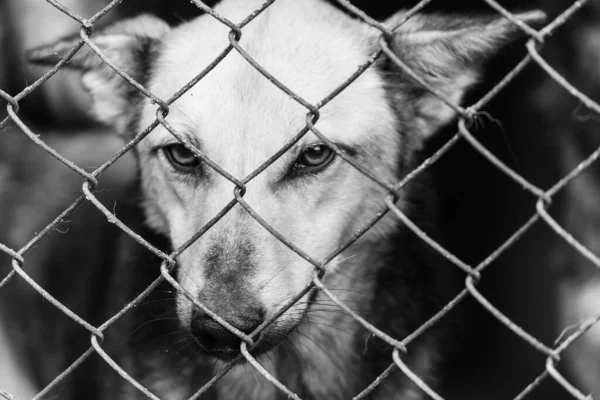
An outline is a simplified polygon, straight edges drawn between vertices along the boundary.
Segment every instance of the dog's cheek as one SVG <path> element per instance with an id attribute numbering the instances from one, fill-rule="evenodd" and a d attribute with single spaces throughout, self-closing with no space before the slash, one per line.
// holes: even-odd
<path id="1" fill-rule="evenodd" d="M 173 247 L 176 248 L 180 246 L 192 236 L 194 232 L 190 219 L 186 217 L 185 209 L 170 188 L 159 184 L 153 184 L 147 189 L 144 204 L 147 224 L 157 232 L 162 234 L 168 237 Z"/>
<path id="2" fill-rule="evenodd" d="M 196 227 L 197 221 L 201 216 L 197 211 L 193 215 L 187 210 L 203 208 L 197 207 L 192 203 L 197 203 L 202 200 L 197 196 L 193 200 L 190 195 L 194 190 L 183 183 L 173 178 L 172 174 L 159 164 L 158 160 L 152 160 L 142 164 L 141 173 L 143 196 L 143 204 L 147 226 L 168 237 L 173 247 L 177 248 L 187 241 L 200 227 Z"/>
<path id="3" fill-rule="evenodd" d="M 149 171 L 150 167 L 146 164 L 141 167 L 143 199 L 143 206 L 146 219 L 146 223 L 149 227 L 157 232 L 168 236 L 169 232 L 168 225 L 168 219 L 164 209 L 165 208 L 160 205 L 165 204 L 163 185 L 160 179 L 156 179 L 155 172 Z"/>
<path id="4" fill-rule="evenodd" d="M 330 243 L 329 247 L 323 250 L 327 255 L 352 238 L 357 233 L 373 222 L 376 217 L 387 208 L 385 201 L 387 193 L 382 187 L 358 171 L 350 168 L 345 179 L 334 187 L 328 187 L 334 194 L 330 196 L 326 204 L 322 204 L 318 209 L 313 211 L 316 217 L 315 223 L 318 224 L 321 238 L 327 240 L 321 240 L 317 243 Z M 380 230 L 390 231 L 394 226 L 388 226 L 388 218 L 384 218 L 376 223 L 375 227 Z M 382 180 L 393 182 L 391 178 L 386 177 L 391 173 L 387 170 L 385 175 L 381 174 Z M 372 234 L 371 229 L 365 233 L 364 238 L 369 238 Z"/>
<path id="5" fill-rule="evenodd" d="M 261 233 L 257 232 L 256 237 L 261 237 L 257 245 L 256 270 L 251 279 L 251 285 L 259 295 L 262 304 L 269 311 L 274 312 L 287 301 L 299 293 L 309 283 L 312 276 L 312 267 L 309 262 L 305 260 L 268 232 Z M 294 238 L 289 238 L 292 243 Z M 298 243 L 299 248 L 302 243 Z M 310 253 L 310 248 L 306 251 Z"/>
<path id="6" fill-rule="evenodd" d="M 147 226 L 154 230 L 155 232 L 160 233 L 164 235 L 168 235 L 168 224 L 162 212 L 155 201 L 150 199 L 144 199 L 143 206 L 145 214 L 145 219 Z"/>
<path id="7" fill-rule="evenodd" d="M 268 317 L 272 315 L 293 298 L 299 294 L 311 281 L 314 269 L 311 264 L 287 246 L 257 223 L 253 222 L 248 224 L 248 235 L 254 246 L 255 250 L 254 259 L 255 269 L 252 274 L 245 277 L 250 288 L 257 296 Z M 311 248 L 306 246 L 306 241 L 300 240 L 305 235 L 294 230 L 294 224 L 298 224 L 301 220 L 298 209 L 296 215 L 289 215 L 284 218 L 285 212 L 278 212 L 279 218 L 271 219 L 266 207 L 261 207 L 258 213 L 289 241 L 312 257 L 316 256 Z M 294 306 L 293 316 L 303 314 L 302 306 Z M 277 206 L 271 204 L 271 209 Z M 281 326 L 289 324 L 286 322 Z M 300 226 L 296 225 L 299 231 Z"/>

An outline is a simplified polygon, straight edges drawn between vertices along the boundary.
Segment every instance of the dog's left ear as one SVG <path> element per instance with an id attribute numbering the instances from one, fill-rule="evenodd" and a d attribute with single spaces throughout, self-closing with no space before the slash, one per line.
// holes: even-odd
<path id="1" fill-rule="evenodd" d="M 96 120 L 114 128 L 120 135 L 131 136 L 126 130 L 136 115 L 137 102 L 133 101 L 140 92 L 121 77 L 88 46 L 84 44 L 75 54 L 65 66 L 68 68 L 80 71 L 83 86 L 91 96 L 91 111 Z M 134 18 L 117 22 L 91 35 L 91 40 L 109 60 L 137 82 L 143 85 L 150 70 L 152 57 L 164 37 L 171 29 L 166 22 L 153 16 L 144 14 Z M 27 56 L 29 61 L 39 65 L 52 66 L 59 62 L 81 38 L 76 34 L 60 39 L 54 43 L 29 50 Z"/>
<path id="2" fill-rule="evenodd" d="M 484 61 L 507 44 L 524 35 L 523 31 L 512 22 L 501 17 L 422 15 L 415 15 L 396 29 L 390 47 L 400 60 L 431 87 L 439 91 L 451 102 L 459 105 L 466 91 L 478 81 Z M 421 135 L 420 141 L 426 140 L 456 117 L 456 111 L 442 100 L 411 78 L 395 64 L 390 61 L 385 63 L 385 68 L 391 73 L 394 106 L 406 122 Z M 516 18 L 525 23 L 534 23 L 543 21 L 546 15 L 538 10 L 525 13 L 516 14 Z M 392 27 L 404 17 L 403 13 L 399 13 L 385 23 Z"/>

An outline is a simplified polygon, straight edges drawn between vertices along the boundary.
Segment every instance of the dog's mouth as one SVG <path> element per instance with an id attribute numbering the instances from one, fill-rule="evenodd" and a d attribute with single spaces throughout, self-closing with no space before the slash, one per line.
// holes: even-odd
<path id="1" fill-rule="evenodd" d="M 304 321 L 316 295 L 314 290 L 308 294 L 307 301 L 302 302 L 300 307 L 294 305 L 264 327 L 268 319 L 268 315 L 264 308 L 256 305 L 257 303 L 240 304 L 235 310 L 227 310 L 217 314 L 225 323 L 221 323 L 211 317 L 199 308 L 193 308 L 189 323 L 189 332 L 196 344 L 195 348 L 200 353 L 224 361 L 231 361 L 238 358 L 242 353 L 242 346 L 243 340 L 239 332 L 252 337 L 253 343 L 246 346 L 247 350 L 252 357 L 258 357 L 272 350 L 288 338 L 289 334 L 293 331 Z M 238 334 L 234 333 L 232 327 L 237 330 Z"/>
<path id="2" fill-rule="evenodd" d="M 197 341 L 196 342 L 200 352 L 204 355 L 212 357 L 227 362 L 235 360 L 241 353 L 241 348 L 235 349 L 231 348 L 229 349 L 225 348 L 221 349 L 213 349 L 207 348 Z"/>
<path id="3" fill-rule="evenodd" d="M 192 336 L 197 345 L 197 350 L 203 354 L 224 361 L 232 361 L 239 357 L 242 353 L 242 339 L 232 333 L 226 328 L 222 327 L 217 333 L 213 332 L 209 335 L 192 331 Z M 296 328 L 300 321 L 298 321 L 288 326 L 282 326 L 283 324 L 275 322 L 264 329 L 254 340 L 254 344 L 245 346 L 252 357 L 257 357 L 272 350 L 286 338 L 290 332 Z"/>

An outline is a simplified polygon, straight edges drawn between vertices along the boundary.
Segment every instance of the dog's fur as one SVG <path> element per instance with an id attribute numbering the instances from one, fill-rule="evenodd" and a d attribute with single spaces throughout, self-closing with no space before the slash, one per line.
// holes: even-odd
<path id="1" fill-rule="evenodd" d="M 192 145 L 233 176 L 241 180 L 281 148 L 304 125 L 306 110 L 277 88 L 234 51 L 171 106 L 167 121 Z M 241 329 L 247 319 L 268 319 L 310 282 L 314 268 L 259 225 L 238 204 L 178 257 L 175 277 L 186 293 Z M 390 214 L 326 266 L 325 284 L 336 296 L 378 328 L 396 338 L 403 339 L 438 311 L 453 294 L 456 268 L 447 264 Z M 387 183 L 397 182 L 419 163 L 422 149 L 441 127 L 455 119 L 454 111 L 383 58 L 322 109 L 316 127 L 359 164 Z M 375 337 L 350 316 L 340 311 L 322 292 L 311 291 L 262 332 L 254 355 L 271 374 L 303 399 L 338 399 L 354 397 L 380 374 L 391 361 L 391 347 Z M 319 174 L 296 173 L 297 157 L 320 141 L 311 132 L 248 184 L 244 200 L 283 236 L 317 260 L 325 258 L 383 208 L 386 191 L 337 157 Z M 317 103 L 345 81 L 377 49 L 378 31 L 319 0 L 278 0 L 244 28 L 240 45 L 265 69 L 308 102 Z M 103 345 L 122 368 L 161 399 L 186 399 L 221 367 L 213 356 L 226 358 L 193 332 L 215 323 L 199 316 L 187 297 L 165 284 L 107 331 Z M 159 127 L 135 147 L 140 173 L 139 183 L 129 194 L 131 201 L 118 207 L 118 217 L 156 246 L 168 252 L 184 244 L 232 199 L 234 185 L 204 163 L 195 174 L 180 175 L 168 162 L 163 149 L 178 142 L 166 129 Z M 94 36 L 94 41 L 107 57 L 158 97 L 165 100 L 205 68 L 228 45 L 228 29 L 208 15 L 172 28 L 154 17 L 142 16 L 117 23 Z M 416 15 L 397 29 L 390 47 L 407 65 L 453 102 L 459 103 L 467 90 L 476 83 L 485 58 L 518 35 L 519 29 L 504 19 L 457 16 Z M 94 230 L 103 248 L 87 253 L 82 263 L 91 275 L 72 273 L 72 280 L 82 292 L 94 295 L 94 302 L 77 303 L 76 296 L 55 291 L 56 295 L 95 325 L 110 317 L 158 276 L 159 259 L 107 224 Z M 85 47 L 71 60 L 70 67 L 82 70 L 84 86 L 90 91 L 95 116 L 128 140 L 155 119 L 156 107 Z M 134 399 L 144 396 L 97 358 L 78 368 L 60 394 L 60 398 Z M 276 399 L 285 396 L 247 365 L 238 365 L 210 390 L 208 398 Z M 424 174 L 404 188 L 397 206 L 436 238 L 435 188 Z M 436 381 L 440 337 L 448 337 L 447 329 L 438 324 L 411 343 L 405 363 L 431 385 Z M 424 394 L 397 370 L 370 395 L 375 399 L 422 399 Z M 259 1 L 224 0 L 215 10 L 237 23 L 259 6 Z M 77 356 L 81 346 L 67 346 L 63 338 L 59 362 L 36 376 L 45 383 Z M 51 63 L 74 43 L 69 39 L 31 52 L 30 56 L 37 63 Z M 81 234 L 78 242 L 65 244 L 65 238 L 56 238 L 59 248 L 87 247 Z M 519 15 L 525 22 L 540 19 L 539 12 Z M 391 26 L 403 16 L 401 12 L 386 22 Z M 58 269 L 55 258 L 47 263 Z"/>

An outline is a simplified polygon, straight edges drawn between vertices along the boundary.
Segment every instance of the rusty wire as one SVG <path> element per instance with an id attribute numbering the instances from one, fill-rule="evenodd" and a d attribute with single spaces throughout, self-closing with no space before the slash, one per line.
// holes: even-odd
<path id="1" fill-rule="evenodd" d="M 534 63 L 571 95 L 596 114 L 600 114 L 600 105 L 580 91 L 550 65 L 540 54 L 545 38 L 552 34 L 588 2 L 584 0 L 576 1 L 553 21 L 540 30 L 528 26 L 494 0 L 483 0 L 490 8 L 515 24 L 529 39 L 526 44 L 527 55 L 494 87 L 468 108 L 455 103 L 436 88 L 431 87 L 389 48 L 393 31 L 434 0 L 423 0 L 406 13 L 405 18 L 393 27 L 388 27 L 372 18 L 346 0 L 336 0 L 348 11 L 380 32 L 379 49 L 342 84 L 316 104 L 312 104 L 293 92 L 249 55 L 240 44 L 244 27 L 276 0 L 268 0 L 239 24 L 231 22 L 200 1 L 192 0 L 195 5 L 228 28 L 229 44 L 213 62 L 169 99 L 160 99 L 107 58 L 91 39 L 95 23 L 123 0 L 114 0 L 91 18 L 83 18 L 54 0 L 47 0 L 51 5 L 79 23 L 81 40 L 46 74 L 13 97 L 0 89 L 0 95 L 7 103 L 8 116 L 0 123 L 0 130 L 11 120 L 35 143 L 83 178 L 81 195 L 21 249 L 11 249 L 0 242 L 0 251 L 12 259 L 12 271 L 0 281 L 0 289 L 17 275 L 61 311 L 90 333 L 90 347 L 68 368 L 60 374 L 34 398 L 41 398 L 95 353 L 149 399 L 159 399 L 130 375 L 107 354 L 102 347 L 103 333 L 165 281 L 235 335 L 241 340 L 241 354 L 218 373 L 190 398 L 197 399 L 230 370 L 237 361 L 243 358 L 290 398 L 301 399 L 266 370 L 250 353 L 257 335 L 314 288 L 320 290 L 340 308 L 390 346 L 390 366 L 354 398 L 361 399 L 368 395 L 397 368 L 433 399 L 444 399 L 409 368 L 403 358 L 411 343 L 469 296 L 476 301 L 516 335 L 547 358 L 546 369 L 514 399 L 523 399 L 544 380 L 551 377 L 576 399 L 589 399 L 583 393 L 564 378 L 556 368 L 562 352 L 598 321 L 600 317 L 581 321 L 576 330 L 552 346 L 543 343 L 498 310 L 476 287 L 483 278 L 483 270 L 515 243 L 535 224 L 545 223 L 559 236 L 579 253 L 600 268 L 600 258 L 578 241 L 546 211 L 556 194 L 595 162 L 600 155 L 600 147 L 550 189 L 545 190 L 533 184 L 503 162 L 475 138 L 469 128 L 482 112 L 482 108 L 520 74 L 527 65 Z M 319 119 L 319 110 L 349 86 L 381 57 L 386 57 L 405 73 L 456 111 L 458 115 L 457 133 L 432 156 L 397 182 L 386 182 L 354 162 L 314 126 Z M 314 280 L 251 334 L 241 332 L 184 291 L 171 275 L 177 256 L 199 238 L 235 206 L 239 205 L 267 231 L 314 267 Z M 464 289 L 424 324 L 405 338 L 393 338 L 381 331 L 348 307 L 327 288 L 322 280 L 326 265 L 358 239 L 389 212 L 417 236 L 466 275 Z M 331 147 L 336 154 L 386 191 L 385 206 L 364 227 L 322 260 L 315 259 L 284 237 L 255 211 L 244 199 L 246 185 L 308 133 L 312 132 Z M 126 225 L 101 203 L 94 193 L 100 175 L 158 126 L 162 126 L 205 163 L 235 186 L 229 203 L 183 245 L 169 254 L 159 250 Z M 236 52 L 273 84 L 306 109 L 306 123 L 287 144 L 246 177 L 238 180 L 187 141 L 166 120 L 170 105 L 202 79 L 232 51 Z M 466 142 L 492 164 L 529 193 L 537 201 L 533 215 L 497 249 L 477 265 L 468 265 L 429 236 L 403 213 L 397 205 L 401 188 L 451 150 L 458 141 Z M 162 260 L 159 276 L 149 287 L 99 327 L 93 326 L 57 300 L 26 273 L 27 252 L 85 200 L 93 204 L 113 224 Z M 41 139 L 19 118 L 19 102 L 58 72 L 83 46 L 87 46 L 129 84 L 157 105 L 155 121 L 124 146 L 112 157 L 92 172 L 87 172 L 60 154 Z M 0 396 L 11 400 L 13 395 L 0 390 Z"/>

